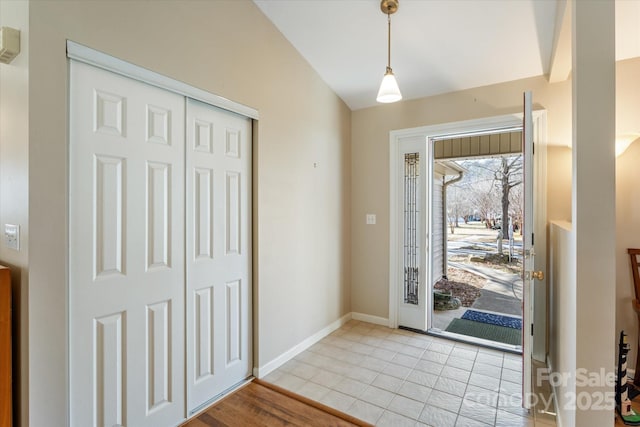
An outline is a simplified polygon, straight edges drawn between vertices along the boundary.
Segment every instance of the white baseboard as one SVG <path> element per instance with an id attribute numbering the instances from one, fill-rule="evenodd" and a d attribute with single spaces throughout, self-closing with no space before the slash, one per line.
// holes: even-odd
<path id="1" fill-rule="evenodd" d="M 339 319 L 304 340 L 279 356 L 262 366 L 253 368 L 253 373 L 256 378 L 263 378 L 267 375 L 316 343 L 339 328 L 352 319 L 352 313 L 348 313 Z"/>
<path id="2" fill-rule="evenodd" d="M 352 319 L 356 320 L 384 326 L 389 326 L 389 319 L 371 315 L 360 313 L 355 312 L 351 313 Z"/>

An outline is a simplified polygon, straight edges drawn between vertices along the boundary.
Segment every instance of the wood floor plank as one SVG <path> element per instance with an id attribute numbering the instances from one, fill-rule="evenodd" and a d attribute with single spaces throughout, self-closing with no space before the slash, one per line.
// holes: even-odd
<path id="1" fill-rule="evenodd" d="M 289 415 L 286 411 L 282 411 L 281 407 L 276 396 L 271 396 L 271 401 L 260 389 L 256 394 L 255 385 L 251 384 L 241 391 L 243 392 L 230 397 L 223 407 L 219 407 L 215 414 L 221 414 L 225 409 L 241 416 L 245 421 L 260 420 L 263 425 L 275 426 L 284 425 L 291 425 L 296 418 Z"/>
<path id="2" fill-rule="evenodd" d="M 328 425 L 335 417 L 318 411 L 317 409 L 306 404 L 302 404 L 298 401 L 264 387 L 260 385 L 260 388 L 249 390 L 252 394 L 258 407 L 265 413 L 269 413 L 274 417 L 287 423 L 286 425 L 301 425 L 313 427 L 314 426 Z"/>
<path id="3" fill-rule="evenodd" d="M 199 417 L 195 418 L 194 418 L 188 422 L 189 427 L 209 427 L 209 425 L 199 419 Z"/>
<path id="4" fill-rule="evenodd" d="M 371 425 L 350 415 L 316 401 L 292 392 L 274 384 L 255 379 L 254 381 L 258 384 L 275 391 L 285 396 L 291 397 L 310 406 L 349 422 L 353 425 L 364 427 L 372 426 Z"/>
<path id="5" fill-rule="evenodd" d="M 246 412 L 239 412 L 235 410 L 231 410 L 225 405 L 212 408 L 212 410 L 206 412 L 197 418 L 209 427 L 221 427 L 245 425 L 253 425 L 257 417 L 250 413 Z"/>
<path id="6" fill-rule="evenodd" d="M 319 413 L 317 409 L 309 406 L 305 404 L 301 404 L 296 400 L 273 391 L 263 386 L 251 386 L 246 388 L 243 392 L 229 398 L 227 403 L 232 408 L 238 412 L 246 412 L 250 413 L 252 417 L 265 419 L 265 425 L 290 425 L 313 426 L 317 425 L 318 419 L 321 419 L 321 425 L 326 425 L 330 420 L 325 420 L 326 414 Z M 252 402 L 247 405 L 247 401 Z"/>
<path id="7" fill-rule="evenodd" d="M 194 419 L 185 423 L 182 427 L 227 427 L 260 425 L 265 427 L 288 426 L 313 427 L 335 427 L 370 426 L 370 425 L 347 415 L 288 392 L 284 392 L 278 388 L 264 383 L 252 382 L 208 408 Z"/>

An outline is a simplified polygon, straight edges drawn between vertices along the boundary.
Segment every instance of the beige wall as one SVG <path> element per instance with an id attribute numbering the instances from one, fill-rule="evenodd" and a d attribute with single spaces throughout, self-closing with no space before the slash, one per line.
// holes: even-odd
<path id="1" fill-rule="evenodd" d="M 352 311 L 388 318 L 389 202 L 389 132 L 393 130 L 522 112 L 523 91 L 533 90 L 534 108 L 545 108 L 548 113 L 548 143 L 555 145 L 571 145 L 571 82 L 549 84 L 544 77 L 537 77 L 388 105 L 383 105 L 352 112 L 352 256 Z M 376 213 L 378 221 L 375 226 L 365 226 L 365 213 Z M 552 190 L 555 184 L 550 179 L 548 185 Z"/>
<path id="2" fill-rule="evenodd" d="M 0 263 L 11 267 L 13 307 L 13 325 L 14 419 L 15 425 L 21 425 L 21 420 L 27 417 L 27 399 L 28 323 L 28 275 L 27 271 L 29 226 L 28 221 L 28 173 L 29 169 L 28 152 L 28 114 L 29 42 L 28 2 L 2 2 L 0 4 L 0 26 L 7 26 L 21 30 L 21 53 L 9 64 L 0 64 L 0 229 L 7 223 L 19 225 L 21 235 L 19 252 L 5 247 L 0 241 Z"/>
<path id="3" fill-rule="evenodd" d="M 562 221 L 571 222 L 571 181 L 572 167 L 571 148 L 568 146 L 549 146 L 547 152 L 547 175 L 548 179 L 547 202 L 547 216 L 549 221 L 557 220 Z"/>
<path id="4" fill-rule="evenodd" d="M 31 425 L 63 425 L 64 409 L 65 362 L 65 289 L 67 142 L 67 61 L 65 55 L 66 38 L 257 109 L 260 115 L 255 152 L 255 196 L 257 215 L 254 223 L 257 253 L 254 275 L 259 329 L 256 338 L 259 351 L 255 365 L 262 366 L 350 311 L 349 261 L 350 175 L 350 112 L 346 105 L 336 96 L 250 0 L 182 2 L 34 1 L 30 3 L 29 159 L 30 245 L 30 383 Z"/>

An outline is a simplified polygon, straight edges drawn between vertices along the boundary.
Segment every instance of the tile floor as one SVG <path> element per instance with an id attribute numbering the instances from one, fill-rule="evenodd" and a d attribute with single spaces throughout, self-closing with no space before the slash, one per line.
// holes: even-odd
<path id="1" fill-rule="evenodd" d="M 264 380 L 379 426 L 402 426 L 463 427 L 498 426 L 513 427 L 556 424 L 551 421 L 538 422 L 521 407 L 521 356 L 401 330 L 396 330 L 368 323 L 351 320 L 342 327 L 265 377 Z"/>

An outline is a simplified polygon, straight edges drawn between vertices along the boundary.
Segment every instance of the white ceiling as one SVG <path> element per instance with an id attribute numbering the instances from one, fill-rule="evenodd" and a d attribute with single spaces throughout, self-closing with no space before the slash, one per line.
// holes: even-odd
<path id="1" fill-rule="evenodd" d="M 399 11 L 392 16 L 392 67 L 405 100 L 535 76 L 549 73 L 555 33 L 558 0 L 400 0 Z M 380 12 L 380 0 L 253 0 L 256 4 L 337 94 L 354 110 L 376 105 L 375 97 L 386 66 L 387 44 L 386 15 Z M 640 0 L 616 0 L 616 55 L 618 59 L 640 56 Z"/>

